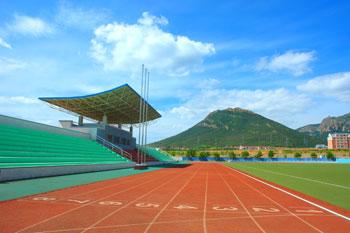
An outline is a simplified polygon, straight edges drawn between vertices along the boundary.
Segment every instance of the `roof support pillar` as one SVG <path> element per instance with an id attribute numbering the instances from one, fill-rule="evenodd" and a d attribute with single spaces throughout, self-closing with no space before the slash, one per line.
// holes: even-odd
<path id="1" fill-rule="evenodd" d="M 81 115 L 79 115 L 78 121 L 78 125 L 81 126 L 83 125 L 83 116 Z"/>

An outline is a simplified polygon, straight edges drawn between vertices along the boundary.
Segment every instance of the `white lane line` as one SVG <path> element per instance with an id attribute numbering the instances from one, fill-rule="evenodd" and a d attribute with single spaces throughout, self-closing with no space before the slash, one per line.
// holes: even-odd
<path id="1" fill-rule="evenodd" d="M 155 191 L 166 185 L 174 180 L 179 177 L 185 174 L 181 173 L 180 174 L 170 179 L 163 183 L 162 183 L 151 190 L 147 192 L 125 205 L 108 214 L 94 223 L 84 229 L 84 230 L 80 232 L 83 233 L 91 229 L 114 214 L 138 201 L 139 200 L 145 197 Z M 188 174 L 186 173 L 185 173 L 186 175 Z"/>
<path id="2" fill-rule="evenodd" d="M 293 213 L 288 209 L 282 205 L 265 194 L 263 193 L 259 190 L 253 187 L 249 184 L 245 182 L 239 178 L 238 179 L 238 180 L 247 186 L 251 189 L 255 191 L 264 197 L 277 205 L 286 211 L 293 216 L 298 219 L 305 224 L 318 232 L 323 233 L 323 231 L 322 231 L 313 225 L 306 221 L 300 217 Z M 232 173 L 230 173 L 230 175 L 236 178 Z M 229 169 L 228 167 L 225 168 Z"/>
<path id="3" fill-rule="evenodd" d="M 208 189 L 208 172 L 207 170 L 206 177 L 206 182 L 204 203 L 203 219 L 203 225 L 204 233 L 207 233 L 207 226 L 206 219 L 207 205 Z"/>
<path id="4" fill-rule="evenodd" d="M 242 202 L 239 198 L 237 194 L 235 193 L 231 187 L 223 177 L 222 174 L 217 172 L 228 188 L 235 197 L 246 212 L 250 218 L 255 224 L 261 232 L 266 233 L 266 232 L 261 226 L 255 219 L 251 214 L 247 208 Z"/>
<path id="5" fill-rule="evenodd" d="M 104 180 L 86 184 L 70 187 L 66 188 L 67 189 L 73 189 L 83 187 L 91 184 L 92 185 L 93 185 L 99 182 L 108 182 L 116 179 L 123 179 L 124 180 L 120 181 L 120 183 L 108 185 L 101 188 L 92 189 L 88 189 L 91 191 L 77 193 L 67 197 L 62 198 L 58 198 L 56 201 L 50 202 L 53 203 L 58 203 L 61 201 L 63 201 L 70 198 L 76 198 L 76 197 L 84 195 L 89 194 L 106 189 L 110 188 L 114 188 L 117 186 L 126 184 L 136 181 L 148 178 L 144 176 L 149 175 L 151 176 L 150 173 L 140 173 L 138 174 L 133 174 L 129 176 L 121 177 L 116 177 L 109 180 Z M 66 189 L 64 188 L 62 189 L 58 190 L 54 190 L 51 192 L 65 192 L 63 189 Z M 36 194 L 36 196 L 40 196 L 42 194 Z M 145 175 L 143 176 L 136 176 L 138 175 Z M 125 179 L 122 178 L 127 178 Z"/>
<path id="6" fill-rule="evenodd" d="M 167 203 L 158 213 L 152 220 L 148 225 L 145 230 L 144 233 L 150 232 L 149 231 L 154 223 L 158 218 L 173 201 L 184 189 L 190 182 L 198 172 L 199 170 L 198 168 L 196 171 L 188 180 L 174 195 Z"/>
<path id="7" fill-rule="evenodd" d="M 232 170 L 250 178 L 255 180 L 268 186 L 275 189 L 287 194 L 291 196 L 307 203 L 314 206 L 326 211 L 335 215 L 348 221 L 350 221 L 350 217 L 348 217 L 346 216 L 331 210 L 327 208 L 317 204 L 311 201 L 305 199 L 299 196 L 282 189 L 258 179 L 249 175 L 239 171 L 235 169 L 231 168 Z"/>
<path id="8" fill-rule="evenodd" d="M 85 204 L 79 206 L 63 212 L 59 214 L 53 216 L 38 222 L 28 226 L 22 229 L 15 232 L 16 233 L 24 232 L 25 231 L 40 224 L 47 222 L 51 220 L 62 216 L 66 214 L 70 213 L 74 211 L 91 205 L 100 201 L 104 199 L 109 198 L 118 194 L 127 192 L 128 191 L 132 190 L 138 187 L 154 181 L 159 179 L 158 178 L 157 176 L 156 178 L 149 180 L 145 182 L 120 191 L 103 197 L 92 202 Z M 165 178 L 163 177 L 158 180 Z M 164 176 L 167 177 L 167 175 Z"/>
<path id="9" fill-rule="evenodd" d="M 93 230 L 104 229 L 118 228 L 125 227 L 140 226 L 147 225 L 150 223 L 148 222 L 142 222 L 144 223 L 123 224 L 115 225 L 101 226 L 97 226 L 92 228 Z M 203 218 L 197 218 L 199 219 L 182 220 L 166 221 L 162 221 L 156 222 L 153 224 L 157 225 L 168 224 L 187 223 L 190 223 L 201 222 Z M 207 221 L 213 222 L 216 221 L 228 220 L 243 219 L 249 219 L 249 216 L 235 216 L 233 217 L 229 217 L 211 218 L 207 218 Z M 35 232 L 38 233 L 56 233 L 69 232 L 82 230 L 85 228 L 72 228 L 70 229 L 58 230 L 54 230 Z M 288 218 L 293 216 L 286 214 L 279 214 L 277 215 L 259 215 L 255 217 L 258 218 L 274 218 L 279 217 L 283 218 L 284 217 Z M 312 217 L 314 216 L 318 217 L 320 215 L 310 214 L 303 214 L 298 216 L 308 216 Z M 324 215 L 322 216 L 330 217 L 334 217 L 334 215 Z"/>
<path id="10" fill-rule="evenodd" d="M 252 167 L 248 166 L 244 166 L 253 169 L 258 170 L 269 173 L 273 174 L 277 174 L 278 175 L 290 177 L 302 180 L 310 181 L 313 182 L 327 185 L 336 187 L 350 190 L 350 187 L 336 184 L 326 182 L 312 179 L 308 178 L 301 177 L 287 174 L 271 171 L 259 168 Z"/>

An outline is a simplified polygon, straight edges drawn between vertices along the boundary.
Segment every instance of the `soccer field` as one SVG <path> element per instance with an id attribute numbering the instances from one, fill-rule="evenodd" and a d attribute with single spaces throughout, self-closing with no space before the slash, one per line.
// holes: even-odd
<path id="1" fill-rule="evenodd" d="M 350 164 L 323 164 L 283 163 L 226 163 L 226 165 L 240 170 L 250 174 L 278 184 L 303 193 L 307 194 L 316 198 L 344 208 L 350 210 Z"/>

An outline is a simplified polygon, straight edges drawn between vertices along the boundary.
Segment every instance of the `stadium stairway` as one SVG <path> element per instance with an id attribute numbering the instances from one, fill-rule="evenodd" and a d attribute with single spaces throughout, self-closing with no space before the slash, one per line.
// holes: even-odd
<path id="1" fill-rule="evenodd" d="M 134 162 L 138 162 L 138 151 L 137 149 L 135 150 L 129 150 L 127 151 L 131 156 L 132 154 L 132 159 Z M 155 157 L 150 156 L 147 154 L 145 154 L 146 162 L 156 162 L 160 161 L 154 158 Z"/>
<path id="2" fill-rule="evenodd" d="M 157 160 L 157 161 L 164 162 L 171 162 L 176 161 L 173 158 L 166 153 L 159 150 L 155 148 L 149 147 L 139 147 L 139 149 L 149 156 Z"/>
<path id="3" fill-rule="evenodd" d="M 0 168 L 34 167 L 51 166 L 83 165 L 102 164 L 130 163 L 130 161 L 118 154 L 113 152 L 94 141 L 87 139 L 64 135 L 51 133 L 49 132 L 25 128 L 20 128 L 15 126 L 0 124 Z"/>

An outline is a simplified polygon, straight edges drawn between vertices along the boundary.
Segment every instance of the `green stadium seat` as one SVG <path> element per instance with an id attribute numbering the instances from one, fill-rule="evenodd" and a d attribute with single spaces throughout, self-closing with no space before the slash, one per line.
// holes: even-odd
<path id="1" fill-rule="evenodd" d="M 129 163 L 129 160 L 101 145 L 94 141 L 82 138 L 52 133 L 44 131 L 18 127 L 4 124 L 0 124 L 0 168 L 26 167 L 47 166 L 87 165 L 90 164 L 104 164 Z"/>

